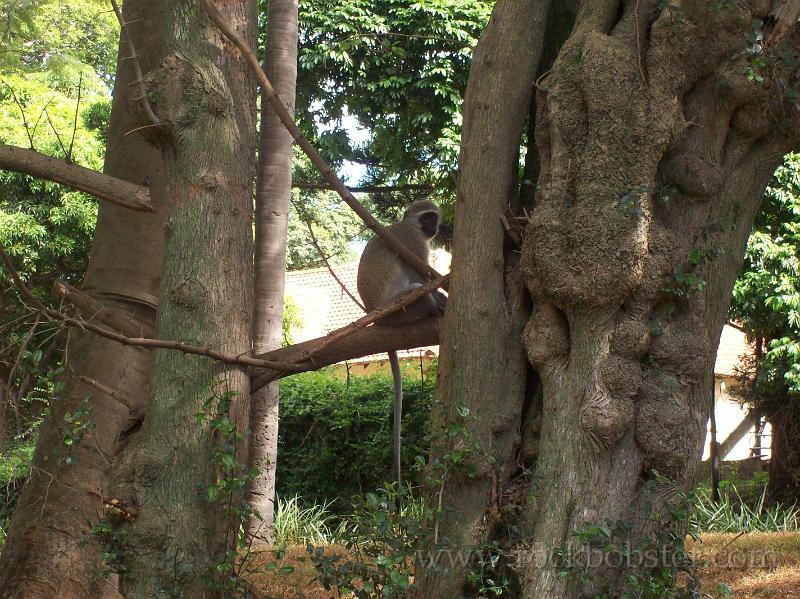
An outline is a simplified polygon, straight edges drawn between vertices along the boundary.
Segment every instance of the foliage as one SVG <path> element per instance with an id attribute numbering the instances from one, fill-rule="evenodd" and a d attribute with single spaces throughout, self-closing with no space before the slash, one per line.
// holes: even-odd
<path id="1" fill-rule="evenodd" d="M 94 169 L 102 168 L 104 143 L 98 134 L 107 120 L 109 92 L 115 66 L 118 32 L 116 20 L 105 0 L 0 0 L 0 29 L 2 37 L 0 59 L 0 142 L 32 148 L 49 155 L 69 158 L 76 163 Z M 52 283 L 59 277 L 75 284 L 82 276 L 88 259 L 98 206 L 93 197 L 23 174 L 0 170 L 0 240 L 37 296 L 48 303 Z M 35 424 L 52 393 L 64 339 L 53 325 L 40 323 L 14 300 L 1 302 L 0 373 L 10 392 L 6 395 L 13 411 L 13 435 L 25 434 Z M 0 444 L 3 440 L 3 425 L 10 406 L 0 406 Z M 0 270 L 0 286 L 7 289 L 11 284 L 5 272 Z"/>
<path id="2" fill-rule="evenodd" d="M 281 381 L 281 412 L 277 472 L 277 491 L 280 496 L 288 497 L 298 495 L 310 502 L 318 504 L 330 502 L 331 511 L 342 514 L 351 509 L 350 498 L 380 487 L 391 478 L 392 382 L 390 376 L 352 377 L 347 381 L 339 381 L 326 371 L 296 375 Z M 429 414 L 433 382 L 429 377 L 421 381 L 408 376 L 404 378 L 403 463 L 407 472 L 417 456 L 423 453 L 428 443 Z"/>
<path id="3" fill-rule="evenodd" d="M 700 532 L 724 532 L 739 533 L 762 532 L 794 532 L 800 530 L 800 509 L 795 505 L 784 505 L 780 504 L 768 505 L 766 501 L 766 486 L 755 504 L 751 507 L 742 498 L 734 485 L 729 491 L 721 493 L 720 502 L 713 502 L 707 490 L 700 490 L 694 495 L 693 512 L 693 524 Z"/>
<path id="4" fill-rule="evenodd" d="M 800 253 L 800 154 L 788 154 L 783 166 L 776 171 L 773 182 L 766 192 L 763 205 L 749 240 L 743 270 L 734 288 L 731 316 L 742 323 L 743 328 L 751 338 L 763 338 L 767 343 L 767 350 L 758 366 L 758 392 L 768 396 L 780 396 L 800 393 Z"/>
<path id="5" fill-rule="evenodd" d="M 415 554 L 430 535 L 430 528 L 424 525 L 430 520 L 420 515 L 407 488 L 398 488 L 395 483 L 388 483 L 377 493 L 368 493 L 362 498 L 355 498 L 354 512 L 349 515 L 339 534 L 340 540 L 348 550 L 346 556 L 335 554 L 326 554 L 323 547 L 307 546 L 307 550 L 317 570 L 318 578 L 325 588 L 348 592 L 360 599 L 383 597 L 401 597 L 406 595 L 412 584 L 411 573 Z M 398 504 L 402 505 L 410 501 L 411 509 L 397 509 Z"/>
<path id="6" fill-rule="evenodd" d="M 0 21 L 5 26 L 0 29 L 4 51 L 0 55 L 0 72 L 6 73 L 27 74 L 38 71 L 47 71 L 51 74 L 54 88 L 64 90 L 72 87 L 77 78 L 76 74 L 88 67 L 105 86 L 109 87 L 113 80 L 116 61 L 118 26 L 114 14 L 105 0 L 0 0 Z"/>
<path id="7" fill-rule="evenodd" d="M 314 238 L 330 264 L 335 264 L 350 261 L 356 256 L 350 246 L 351 241 L 363 235 L 364 229 L 363 223 L 335 192 L 328 191 L 294 190 L 292 194 L 289 217 L 287 249 L 287 270 L 296 270 L 316 267 L 324 264 L 314 243 Z M 305 156 L 296 151 L 294 156 L 293 179 L 303 181 L 315 181 L 315 171 L 310 162 Z M 309 225 L 313 233 L 313 239 L 309 229 Z"/>
<path id="8" fill-rule="evenodd" d="M 287 544 L 330 544 L 334 542 L 333 517 L 329 510 L 329 504 L 312 504 L 305 506 L 299 496 L 286 498 L 276 497 L 273 536 L 276 545 Z"/>
<path id="9" fill-rule="evenodd" d="M 6 535 L 6 531 L 15 507 L 18 495 L 27 476 L 35 447 L 35 440 L 27 440 L 8 446 L 0 455 L 0 548 L 2 548 Z"/>
<path id="10" fill-rule="evenodd" d="M 298 75 L 297 111 L 306 130 L 317 134 L 319 148 L 330 158 L 352 160 L 367 165 L 367 180 L 422 180 L 455 172 L 459 144 L 461 100 L 466 83 L 472 50 L 489 16 L 493 3 L 485 0 L 307 0 L 300 3 L 300 67 Z M 364 144 L 355 144 L 348 137 L 348 114 L 368 131 L 369 137 Z"/>

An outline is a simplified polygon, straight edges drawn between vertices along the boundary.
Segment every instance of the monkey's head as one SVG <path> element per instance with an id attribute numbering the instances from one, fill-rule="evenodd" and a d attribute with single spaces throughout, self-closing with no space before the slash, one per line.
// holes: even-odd
<path id="1" fill-rule="evenodd" d="M 433 238 L 437 234 L 441 216 L 441 212 L 438 206 L 434 203 L 428 200 L 417 200 L 411 204 L 404 214 L 403 221 L 411 222 L 417 224 L 425 237 L 429 240 Z"/>

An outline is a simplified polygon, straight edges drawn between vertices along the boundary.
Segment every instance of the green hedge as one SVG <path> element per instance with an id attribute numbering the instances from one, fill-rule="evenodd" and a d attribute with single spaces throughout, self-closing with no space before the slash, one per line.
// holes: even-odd
<path id="1" fill-rule="evenodd" d="M 332 510 L 338 511 L 350 509 L 352 495 L 374 490 L 391 479 L 392 380 L 390 375 L 377 375 L 369 377 L 351 377 L 349 382 L 338 380 L 323 371 L 293 376 L 282 381 L 276 492 L 283 497 L 301 496 L 306 502 L 333 502 Z M 417 456 L 427 449 L 429 437 L 430 411 L 434 380 L 427 378 L 422 382 L 417 375 L 404 377 L 404 407 L 402 456 L 404 475 L 409 481 L 417 475 L 410 467 Z"/>

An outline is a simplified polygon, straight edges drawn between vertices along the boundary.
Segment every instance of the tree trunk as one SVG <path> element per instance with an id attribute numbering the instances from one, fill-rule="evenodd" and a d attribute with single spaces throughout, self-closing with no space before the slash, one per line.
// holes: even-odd
<path id="1" fill-rule="evenodd" d="M 473 460 L 471 473 L 450 473 L 444 487 L 440 542 L 456 550 L 475 546 L 494 531 L 506 531 L 505 553 L 517 561 L 509 595 L 530 598 L 592 597 L 605 589 L 615 597 L 632 578 L 647 579 L 650 571 L 603 561 L 585 577 L 555 559 L 579 548 L 586 530 L 607 530 L 612 543 L 636 549 L 673 542 L 679 550 L 685 521 L 673 518 L 672 509 L 692 484 L 702 452 L 715 352 L 744 249 L 762 193 L 783 153 L 798 144 L 798 123 L 782 91 L 796 75 L 795 67 L 770 54 L 772 69 L 753 73 L 745 41 L 756 23 L 765 23 L 762 48 L 774 48 L 787 31 L 769 17 L 770 3 L 730 3 L 588 0 L 581 2 L 571 34 L 537 87 L 535 135 L 539 166 L 535 205 L 524 233 L 521 268 L 534 308 L 522 338 L 528 356 L 542 381 L 543 407 L 540 433 L 523 411 L 524 367 L 516 362 L 514 269 L 504 280 L 498 205 L 491 214 L 477 199 L 505 200 L 512 177 L 505 174 L 519 143 L 519 125 L 493 110 L 497 105 L 516 115 L 521 98 L 519 59 L 503 48 L 526 48 L 539 34 L 540 21 L 521 15 L 521 3 L 499 2 L 475 53 L 466 99 L 450 302 L 443 331 L 439 392 L 445 412 L 458 400 L 470 409 L 472 438 L 488 461 Z M 439 569 L 418 573 L 425 598 L 475 596 L 464 590 L 463 567 L 447 570 L 454 562 L 439 560 Z M 537 457 L 534 475 L 503 486 L 516 464 L 525 469 L 527 454 Z M 504 92 L 496 98 L 474 83 L 480 73 L 488 88 Z M 538 431 L 538 453 L 524 450 Z M 548 23 L 545 46 L 556 32 Z M 788 69 L 781 84 L 771 78 Z"/>
<path id="2" fill-rule="evenodd" d="M 541 50 L 549 2 L 499 0 L 474 54 L 466 93 L 452 254 L 453 258 L 448 303 L 440 339 L 440 359 L 436 393 L 441 407 L 436 411 L 434 431 L 457 427 L 465 406 L 471 414 L 465 423 L 470 431 L 435 448 L 442 466 L 433 471 L 442 482 L 445 508 L 439 519 L 437 544 L 442 543 L 449 551 L 464 551 L 480 545 L 502 527 L 500 505 L 522 466 L 518 459 L 523 436 L 530 433 L 521 425 L 526 396 L 526 364 L 521 334 L 529 312 L 522 280 L 513 270 L 519 251 L 506 251 L 503 219 L 516 199 L 520 140 L 527 116 Z M 421 559 L 417 565 L 419 596 L 432 599 L 476 596 L 466 586 L 465 572 L 440 559 L 436 570 Z M 472 469 L 452 469 L 447 456 L 474 443 L 481 448 L 470 458 Z"/>
<path id="3" fill-rule="evenodd" d="M 772 503 L 779 503 L 790 504 L 796 502 L 800 494 L 800 408 L 796 398 L 784 397 L 780 402 L 780 408 L 770 416 L 769 421 L 771 425 L 771 455 L 769 465 L 769 477 L 767 489 L 767 498 Z"/>
<path id="4" fill-rule="evenodd" d="M 222 36 L 195 1 L 177 0 L 166 5 L 167 57 L 148 77 L 156 111 L 167 126 L 168 137 L 163 150 L 168 195 L 173 202 L 168 221 L 156 334 L 159 339 L 182 340 L 238 355 L 250 351 L 250 323 L 252 296 L 252 186 L 255 150 L 255 88 L 242 56 Z M 127 534 L 119 560 L 127 569 L 121 583 L 127 597 L 149 598 L 166 594 L 196 598 L 219 597 L 221 592 L 215 585 L 215 565 L 230 562 L 242 516 L 242 495 L 237 486 L 243 481 L 247 462 L 247 444 L 243 442 L 249 419 L 249 388 L 247 371 L 171 350 L 156 350 L 153 357 L 153 372 L 147 416 L 141 431 L 115 469 L 116 490 L 133 492 L 120 498 L 136 515 L 123 532 Z M 252 0 L 217 3 L 223 16 L 245 40 L 255 40 L 256 6 Z"/>
<path id="5" fill-rule="evenodd" d="M 255 286 L 253 320 L 253 343 L 256 354 L 280 348 L 282 339 L 282 322 L 288 218 L 292 178 L 292 137 L 280 121 L 267 99 L 263 97 L 256 201 Z M 251 519 L 249 532 L 258 539 L 272 543 L 279 415 L 279 386 L 276 380 L 251 395 L 251 464 L 259 470 L 250 487 L 250 501 L 258 516 Z M 298 13 L 297 0 L 269 0 L 264 68 L 274 88 L 290 113 L 294 113 L 295 92 L 297 73 Z"/>
<path id="6" fill-rule="evenodd" d="M 768 2 L 749 9 L 743 2 L 716 7 L 704 2 L 583 2 L 575 26 L 537 97 L 537 145 L 542 161 L 535 208 L 526 232 L 523 259 L 526 283 L 534 299 L 534 311 L 524 336 L 529 358 L 543 379 L 544 418 L 536 478 L 540 483 L 524 514 L 530 537 L 519 547 L 549 551 L 578 549 L 580 532 L 598 526 L 610 526 L 614 543 L 629 543 L 633 549 L 664 545 L 671 529 L 680 534 L 685 522 L 671 520 L 670 511 L 694 482 L 705 435 L 714 355 L 749 232 L 764 189 L 782 154 L 798 142 L 796 121 L 784 111 L 780 88 L 747 77 L 749 63 L 744 42 L 756 19 L 767 23 Z M 568 575 L 552 564 L 525 572 L 523 597 L 589 597 L 604 588 L 622 589 L 627 575 L 646 578 L 650 572 L 602 564 L 587 577 Z"/>
<path id="7" fill-rule="evenodd" d="M 64 390 L 50 402 L 50 414 L 41 427 L 30 477 L 20 495 L 0 561 L 0 597 L 26 599 L 118 597 L 115 577 L 104 576 L 103 545 L 92 535 L 92 528 L 102 515 L 106 479 L 111 461 L 143 417 L 150 377 L 151 354 L 147 350 L 123 346 L 93 335 L 74 331 L 69 334 Z M 135 111 L 136 80 L 126 41 L 121 41 L 104 172 L 137 184 L 147 182 L 158 213 L 148 215 L 104 202 L 100 205 L 91 258 L 84 281 L 83 290 L 112 309 L 129 314 L 141 322 L 143 334 L 152 334 L 163 251 L 163 224 L 167 210 L 161 154 L 139 133 L 129 133 L 143 125 L 142 117 Z M 127 0 L 124 9 L 143 69 L 153 68 L 161 60 L 163 37 L 159 19 L 153 19 L 163 5 L 153 0 Z M 87 396 L 95 428 L 84 435 L 72 449 L 64 444 L 65 435 L 75 435 L 65 423 L 64 414 L 78 412 Z M 101 386 L 93 386 L 85 381 L 97 381 Z M 115 392 L 110 396 L 100 388 Z"/>

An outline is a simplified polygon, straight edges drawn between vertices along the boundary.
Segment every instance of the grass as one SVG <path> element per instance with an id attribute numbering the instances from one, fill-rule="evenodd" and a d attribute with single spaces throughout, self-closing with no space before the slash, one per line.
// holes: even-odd
<path id="1" fill-rule="evenodd" d="M 304 506 L 301 499 L 296 496 L 288 499 L 278 498 L 274 518 L 274 532 L 275 542 L 279 545 L 327 545 L 334 542 L 335 536 L 333 528 L 333 516 L 329 511 L 330 504 Z"/>
<path id="2" fill-rule="evenodd" d="M 731 486 L 731 490 L 722 494 L 719 502 L 714 503 L 707 491 L 702 490 L 697 493 L 694 507 L 693 522 L 695 529 L 703 533 L 717 533 L 792 532 L 800 531 L 800 511 L 795 504 L 788 505 L 776 504 L 771 506 L 766 504 L 766 488 L 764 488 L 755 503 L 749 505 L 739 494 L 735 486 Z"/>

